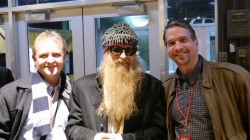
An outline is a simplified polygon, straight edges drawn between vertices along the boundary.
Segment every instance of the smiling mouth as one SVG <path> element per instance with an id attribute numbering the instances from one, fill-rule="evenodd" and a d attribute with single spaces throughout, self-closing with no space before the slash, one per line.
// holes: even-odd
<path id="1" fill-rule="evenodd" d="M 182 52 L 184 53 L 177 53 L 173 56 L 178 57 L 184 57 L 185 54 L 186 56 L 186 52 Z"/>
<path id="2" fill-rule="evenodd" d="M 56 66 L 49 66 L 46 68 L 54 68 Z"/>
<path id="3" fill-rule="evenodd" d="M 179 58 L 183 57 L 183 54 L 175 54 L 174 56 Z"/>
<path id="4" fill-rule="evenodd" d="M 52 70 L 56 68 L 56 66 L 47 66 L 47 69 Z"/>

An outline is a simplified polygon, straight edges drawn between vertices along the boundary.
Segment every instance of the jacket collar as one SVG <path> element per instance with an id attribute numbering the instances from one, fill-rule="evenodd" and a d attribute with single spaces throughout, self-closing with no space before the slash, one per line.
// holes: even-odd
<path id="1" fill-rule="evenodd" d="M 17 87 L 19 89 L 31 89 L 32 83 L 32 77 L 33 73 L 28 74 L 27 76 L 25 76 L 19 80 L 19 84 L 18 82 Z M 64 91 L 64 90 L 68 90 L 66 91 L 71 92 L 71 84 L 68 77 L 67 77 L 65 73 L 61 72 L 61 82 L 60 93 Z"/>
<path id="2" fill-rule="evenodd" d="M 96 76 L 96 80 L 98 84 L 99 90 L 101 90 L 102 89 L 102 85 L 100 77 L 97 71 Z"/>
<path id="3" fill-rule="evenodd" d="M 28 74 L 27 76 L 23 76 L 25 77 L 20 79 L 18 85 L 17 83 L 17 88 L 27 89 L 31 89 L 32 81 L 32 73 Z"/>
<path id="4" fill-rule="evenodd" d="M 207 61 L 206 59 L 201 56 L 200 56 L 203 62 L 202 75 L 203 79 L 202 80 L 202 86 L 206 88 L 211 88 L 212 86 L 212 76 L 211 69 L 212 67 L 211 62 Z M 174 72 L 172 75 L 171 73 L 166 81 L 171 80 L 171 82 L 168 87 L 170 88 L 169 90 L 171 94 L 175 95 L 175 90 L 177 79 L 176 75 Z"/>
<path id="5" fill-rule="evenodd" d="M 202 56 L 203 62 L 203 69 L 202 78 L 203 76 L 202 82 L 202 86 L 206 88 L 211 88 L 212 86 L 212 75 L 211 71 L 212 67 L 212 63 L 208 61 L 204 58 Z"/>

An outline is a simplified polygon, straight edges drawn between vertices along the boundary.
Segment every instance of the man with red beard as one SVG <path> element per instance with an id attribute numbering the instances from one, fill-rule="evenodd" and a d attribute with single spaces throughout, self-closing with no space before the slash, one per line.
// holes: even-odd
<path id="1" fill-rule="evenodd" d="M 166 130 L 165 125 L 165 109 L 164 90 L 161 81 L 148 74 L 143 73 L 143 71 L 136 58 L 137 44 L 137 36 L 130 26 L 124 23 L 120 23 L 114 25 L 105 32 L 102 39 L 102 44 L 104 48 L 104 59 L 96 74 L 87 75 L 74 82 L 72 97 L 70 101 L 70 107 L 71 107 L 68 124 L 66 130 L 66 134 L 69 140 L 73 139 L 92 140 L 106 140 L 110 139 L 123 140 L 161 140 L 165 139 L 165 134 Z"/>

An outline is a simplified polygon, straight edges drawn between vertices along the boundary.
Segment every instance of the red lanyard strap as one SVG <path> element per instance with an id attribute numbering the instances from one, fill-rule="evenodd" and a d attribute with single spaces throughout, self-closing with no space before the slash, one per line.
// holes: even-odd
<path id="1" fill-rule="evenodd" d="M 193 96 L 196 83 L 197 80 L 196 79 L 192 86 L 192 89 L 190 97 L 188 106 L 188 110 L 186 114 L 186 115 L 183 113 L 179 105 L 178 100 L 178 88 L 176 88 L 176 103 L 178 110 L 184 118 L 184 119 L 186 123 L 185 122 L 185 127 L 189 126 L 188 125 L 188 120 L 190 112 L 191 104 L 192 100 L 192 96 Z"/>

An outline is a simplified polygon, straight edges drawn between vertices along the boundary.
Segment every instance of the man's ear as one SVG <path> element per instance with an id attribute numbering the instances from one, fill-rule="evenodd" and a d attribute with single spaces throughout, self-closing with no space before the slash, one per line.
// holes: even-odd
<path id="1" fill-rule="evenodd" d="M 197 53 L 198 51 L 198 45 L 199 47 L 198 39 L 195 39 L 194 42 L 196 47 Z"/>
<path id="2" fill-rule="evenodd" d="M 35 63 L 36 60 L 34 53 L 33 55 L 32 53 L 32 58 Z"/>
<path id="3" fill-rule="evenodd" d="M 66 52 L 64 52 L 64 57 L 63 55 L 64 62 L 66 59 Z"/>

